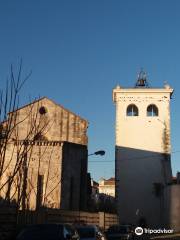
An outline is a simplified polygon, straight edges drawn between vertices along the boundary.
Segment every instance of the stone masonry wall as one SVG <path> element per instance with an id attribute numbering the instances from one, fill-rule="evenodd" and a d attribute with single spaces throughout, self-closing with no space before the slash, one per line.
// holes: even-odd
<path id="1" fill-rule="evenodd" d="M 12 116 L 12 133 L 6 148 L 5 162 L 4 166 L 3 175 L 0 182 L 1 186 L 8 181 L 1 190 L 0 196 L 4 199 L 12 201 L 14 198 L 19 204 L 22 209 L 26 208 L 33 209 L 42 206 L 58 208 L 65 203 L 61 203 L 62 196 L 61 192 L 62 176 L 62 169 L 64 165 L 63 174 L 67 186 L 73 184 L 76 194 L 70 196 L 68 191 L 63 191 L 63 198 L 68 200 L 68 197 L 81 198 L 77 195 L 82 177 L 86 180 L 87 166 L 87 138 L 86 133 L 88 124 L 86 120 L 60 106 L 47 98 L 43 98 L 33 103 L 25 106 L 13 113 L 9 113 L 9 120 Z M 79 199 L 76 199 L 71 208 L 78 208 Z M 7 123 L 3 124 L 5 128 Z M 68 142 L 64 145 L 64 141 Z"/>

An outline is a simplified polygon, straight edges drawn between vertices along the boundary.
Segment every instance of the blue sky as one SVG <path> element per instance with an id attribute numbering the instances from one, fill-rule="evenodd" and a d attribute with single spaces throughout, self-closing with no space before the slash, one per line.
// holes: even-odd
<path id="1" fill-rule="evenodd" d="M 14 1 L 6 0 L 1 0 L 0 5 L 0 85 L 3 86 L 9 71 L 9 67 L 11 63 L 17 68 L 19 60 L 23 58 L 23 70 L 25 75 L 32 69 L 32 75 L 24 88 L 22 95 L 22 103 L 27 103 L 30 95 L 32 99 L 38 96 L 46 96 L 52 99 L 85 118 L 89 120 L 89 153 L 102 149 L 106 150 L 105 157 L 93 156 L 89 158 L 89 169 L 93 178 L 110 177 L 114 174 L 114 137 L 115 107 L 112 101 L 112 89 L 118 83 L 125 87 L 134 86 L 139 70 L 142 66 L 147 72 L 150 84 L 154 87 L 161 87 L 166 80 L 175 90 L 171 104 L 172 148 L 172 165 L 174 175 L 180 168 L 179 123 L 180 115 L 178 104 L 180 100 L 180 1 L 176 0 L 93 0 L 18 0 Z"/>

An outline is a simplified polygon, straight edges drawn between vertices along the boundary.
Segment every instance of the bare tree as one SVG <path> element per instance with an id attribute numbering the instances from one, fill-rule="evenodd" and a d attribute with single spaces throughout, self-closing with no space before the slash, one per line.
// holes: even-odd
<path id="1" fill-rule="evenodd" d="M 1 183 L 0 188 L 1 191 L 6 184 L 12 185 L 11 184 L 13 178 L 16 174 L 19 168 L 21 161 L 22 160 L 18 158 L 16 166 L 13 171 L 12 175 L 9 179 L 2 183 L 2 178 L 5 173 L 7 170 L 12 160 L 12 156 L 9 160 L 7 164 L 6 161 L 6 156 L 8 145 L 13 138 L 12 135 L 14 135 L 14 131 L 18 125 L 17 120 L 17 114 L 16 110 L 18 109 L 19 99 L 19 94 L 22 87 L 25 82 L 28 78 L 29 76 L 22 81 L 21 80 L 22 62 L 21 60 L 20 67 L 18 73 L 17 79 L 15 79 L 12 64 L 11 67 L 10 79 L 7 79 L 6 84 L 6 89 L 0 91 L 0 145 L 0 179 Z M 14 148 L 13 151 L 14 153 Z"/>
<path id="2" fill-rule="evenodd" d="M 21 115 L 18 110 L 19 108 L 19 100 L 22 88 L 25 83 L 28 79 L 32 73 L 30 73 L 22 79 L 22 62 L 21 60 L 17 75 L 16 77 L 14 73 L 13 67 L 11 64 L 10 75 L 6 82 L 6 87 L 4 91 L 2 89 L 0 92 L 0 196 L 3 197 L 4 202 L 10 202 L 15 198 L 17 202 L 22 208 L 26 208 L 26 202 L 30 193 L 35 187 L 33 185 L 29 192 L 27 192 L 28 172 L 32 154 L 33 150 L 33 141 L 43 138 L 43 133 L 47 132 L 50 124 L 47 119 L 42 120 L 38 113 L 38 109 L 40 108 L 38 100 L 35 100 L 36 104 L 30 104 L 27 109 L 26 113 Z M 23 125 L 23 136 L 21 136 L 21 129 Z"/>

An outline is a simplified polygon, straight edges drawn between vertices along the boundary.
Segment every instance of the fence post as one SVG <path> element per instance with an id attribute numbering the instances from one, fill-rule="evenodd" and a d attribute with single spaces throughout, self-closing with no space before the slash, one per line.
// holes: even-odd
<path id="1" fill-rule="evenodd" d="M 103 212 L 99 212 L 99 227 L 103 229 L 104 231 L 105 229 L 105 213 Z"/>

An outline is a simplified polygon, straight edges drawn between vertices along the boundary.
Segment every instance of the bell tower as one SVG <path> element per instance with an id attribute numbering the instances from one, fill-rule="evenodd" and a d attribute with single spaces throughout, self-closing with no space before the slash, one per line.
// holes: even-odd
<path id="1" fill-rule="evenodd" d="M 138 225 L 143 221 L 145 225 L 153 227 L 164 227 L 168 222 L 168 213 L 166 210 L 168 207 L 168 200 L 169 196 L 165 190 L 167 185 L 171 182 L 172 177 L 170 157 L 170 101 L 173 90 L 167 83 L 163 88 L 151 88 L 149 86 L 145 72 L 141 71 L 133 88 L 123 88 L 118 85 L 113 91 L 113 101 L 116 107 L 115 144 L 115 167 L 116 189 L 116 194 L 117 208 L 121 223 L 130 223 Z"/>

